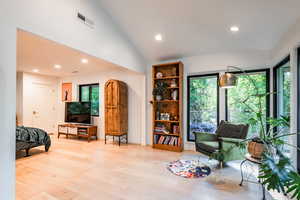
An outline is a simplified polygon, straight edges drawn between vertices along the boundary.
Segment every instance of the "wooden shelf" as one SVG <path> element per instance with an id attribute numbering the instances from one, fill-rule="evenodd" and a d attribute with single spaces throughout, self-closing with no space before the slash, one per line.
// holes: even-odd
<path id="1" fill-rule="evenodd" d="M 165 63 L 152 66 L 152 85 L 154 89 L 160 80 L 168 85 L 167 89 L 168 89 L 164 95 L 165 100 L 158 101 L 157 102 L 155 98 L 150 102 L 153 106 L 152 119 L 152 126 L 153 130 L 152 134 L 153 140 L 152 148 L 177 152 L 181 152 L 183 149 L 183 124 L 182 122 L 183 116 L 183 64 L 182 62 L 173 62 L 169 63 Z M 176 116 L 179 120 L 156 120 L 157 114 L 161 114 L 163 113 L 168 113 L 172 119 Z M 170 139 L 174 139 L 174 143 L 178 142 L 180 146 L 175 146 L 168 144 L 157 144 L 160 138 L 162 140 Z M 155 132 L 155 127 L 160 127 L 168 131 L 166 133 L 161 132 Z M 172 100 L 172 93 L 177 90 L 177 100 Z M 156 78 L 156 74 L 159 72 L 163 74 L 163 78 Z M 177 86 L 172 88 L 171 85 Z M 171 141 L 167 143 L 172 143 Z M 168 132 L 170 133 L 166 134 Z"/>
<path id="2" fill-rule="evenodd" d="M 154 78 L 154 80 L 159 80 L 172 79 L 177 79 L 180 77 L 178 76 L 168 76 L 166 77 L 158 78 Z"/>
<path id="3" fill-rule="evenodd" d="M 182 64 L 181 61 L 175 61 L 177 62 L 172 62 L 159 64 L 153 65 L 153 68 L 158 67 L 168 66 L 173 65 L 178 65 Z"/>
<path id="4" fill-rule="evenodd" d="M 179 123 L 181 121 L 168 120 L 154 120 L 157 122 L 161 122 L 174 123 Z"/>
<path id="5" fill-rule="evenodd" d="M 171 134 L 161 133 L 155 132 L 152 134 L 160 135 L 171 136 L 180 137 L 180 135 L 178 134 Z"/>
<path id="6" fill-rule="evenodd" d="M 178 100 L 163 100 L 157 101 L 155 100 L 152 102 L 157 103 L 175 103 L 180 101 Z"/>
<path id="7" fill-rule="evenodd" d="M 183 151 L 182 150 L 182 147 L 180 146 L 175 146 L 163 144 L 153 144 L 153 148 L 164 150 L 179 152 Z"/>
<path id="8" fill-rule="evenodd" d="M 179 87 L 168 87 L 168 89 L 179 89 Z"/>

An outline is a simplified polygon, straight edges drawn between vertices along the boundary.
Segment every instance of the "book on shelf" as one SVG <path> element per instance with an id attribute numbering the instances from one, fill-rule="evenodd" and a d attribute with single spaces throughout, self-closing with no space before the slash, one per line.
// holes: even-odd
<path id="1" fill-rule="evenodd" d="M 173 136 L 168 136 L 158 135 L 154 135 L 154 144 L 162 144 L 166 145 L 179 146 L 181 145 L 180 140 L 180 138 Z"/>

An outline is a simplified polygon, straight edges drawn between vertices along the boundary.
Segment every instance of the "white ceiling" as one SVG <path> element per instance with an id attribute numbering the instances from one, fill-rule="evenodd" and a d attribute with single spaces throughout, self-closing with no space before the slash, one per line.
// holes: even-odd
<path id="1" fill-rule="evenodd" d="M 247 50 L 272 50 L 283 35 L 297 20 L 300 16 L 299 7 L 300 9 L 300 0 L 125 0 L 99 0 L 107 11 L 146 58 L 152 61 L 177 58 L 196 55 L 203 53 L 208 53 Z M 240 32 L 236 34 L 232 34 L 229 29 L 231 25 L 236 25 L 240 27 Z M 160 32 L 163 36 L 163 42 L 158 42 L 154 41 L 154 35 Z"/>
<path id="2" fill-rule="evenodd" d="M 17 35 L 18 39 L 17 48 L 17 71 L 20 71 L 33 73 L 33 69 L 37 69 L 39 70 L 38 74 L 41 74 L 51 76 L 62 77 L 95 73 L 99 72 L 103 72 L 117 70 L 126 70 L 113 64 L 97 58 L 93 57 L 71 48 L 57 43 L 27 32 L 19 30 Z M 60 69 L 55 69 L 53 65 L 60 64 L 63 67 Z M 86 64 L 81 63 L 82 58 L 88 59 L 89 62 Z M 78 71 L 78 73 L 71 73 L 75 71 Z"/>

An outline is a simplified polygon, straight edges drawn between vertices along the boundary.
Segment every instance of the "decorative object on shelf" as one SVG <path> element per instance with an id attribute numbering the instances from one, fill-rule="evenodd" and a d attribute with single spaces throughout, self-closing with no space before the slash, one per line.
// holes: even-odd
<path id="1" fill-rule="evenodd" d="M 64 102 L 68 102 L 72 101 L 72 83 L 62 83 L 62 101 Z"/>
<path id="2" fill-rule="evenodd" d="M 162 100 L 164 95 L 167 91 L 167 83 L 166 83 L 162 81 L 161 82 L 157 82 L 155 86 L 155 88 L 153 88 L 153 93 L 152 91 L 153 96 L 155 96 L 156 101 L 160 101 Z"/>
<path id="3" fill-rule="evenodd" d="M 154 132 L 156 133 L 160 133 L 169 134 L 170 133 L 167 129 L 163 124 L 159 124 L 155 127 Z"/>
<path id="4" fill-rule="evenodd" d="M 177 100 L 178 96 L 178 90 L 176 89 L 172 91 L 172 100 Z"/>
<path id="5" fill-rule="evenodd" d="M 175 125 L 173 127 L 173 134 L 179 134 L 179 126 Z"/>
<path id="6" fill-rule="evenodd" d="M 169 121 L 170 119 L 170 114 L 168 113 L 160 113 L 160 120 L 164 120 Z"/>
<path id="7" fill-rule="evenodd" d="M 156 120 L 160 120 L 160 112 L 158 110 L 156 113 Z"/>
<path id="8" fill-rule="evenodd" d="M 178 121 L 179 120 L 179 116 L 178 115 L 174 115 L 173 118 L 174 121 Z"/>
<path id="9" fill-rule="evenodd" d="M 209 175 L 210 175 L 211 171 L 210 167 L 209 167 L 198 160 L 178 160 L 171 162 L 167 165 L 167 169 L 174 174 L 185 178 L 198 178 L 205 177 Z"/>
<path id="10" fill-rule="evenodd" d="M 163 73 L 161 72 L 157 72 L 156 74 L 156 78 L 163 78 Z"/>
<path id="11" fill-rule="evenodd" d="M 172 79 L 171 82 L 170 87 L 172 88 L 176 88 L 177 86 L 176 79 Z"/>
<path id="12" fill-rule="evenodd" d="M 257 158 L 261 157 L 260 174 L 258 177 L 259 181 L 269 190 L 275 190 L 285 195 L 290 194 L 294 198 L 300 199 L 300 176 L 294 168 L 291 159 L 283 153 L 284 145 L 294 147 L 286 142 L 286 137 L 294 135 L 298 133 L 290 133 L 290 116 L 281 116 L 278 118 L 272 118 L 264 119 L 264 112 L 262 104 L 266 97 L 270 95 L 270 93 L 261 92 L 257 86 L 255 81 L 244 71 L 240 68 L 230 66 L 230 67 L 243 73 L 255 89 L 255 94 L 251 95 L 237 103 L 244 104 L 253 112 L 255 117 L 249 119 L 248 122 L 251 126 L 258 126 L 259 130 L 257 136 L 245 140 L 237 145 L 242 148 L 246 148 L 247 144 L 249 152 L 253 158 L 257 157 Z M 237 85 L 234 81 L 220 82 L 219 84 L 223 89 Z M 258 98 L 258 108 L 253 108 L 249 106 L 248 101 L 254 97 Z M 230 77 L 231 73 L 227 72 L 227 77 Z M 221 152 L 223 155 L 231 152 Z M 266 126 L 270 128 L 267 131 Z M 262 143 L 264 147 L 261 147 Z M 256 146 L 260 146 L 257 149 Z"/>

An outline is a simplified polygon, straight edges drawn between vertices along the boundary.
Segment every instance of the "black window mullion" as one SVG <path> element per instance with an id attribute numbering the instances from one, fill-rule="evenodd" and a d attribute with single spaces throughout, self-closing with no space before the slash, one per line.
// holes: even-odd
<path id="1" fill-rule="evenodd" d="M 298 133 L 300 132 L 300 97 L 299 99 L 300 91 L 300 46 L 297 51 L 297 94 L 298 98 L 297 99 L 297 109 L 298 113 L 297 120 L 297 129 Z M 297 153 L 297 165 L 298 173 L 300 173 L 300 149 L 299 151 L 300 145 L 300 135 L 298 134 L 297 137 L 297 144 L 298 148 Z"/>

